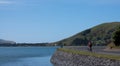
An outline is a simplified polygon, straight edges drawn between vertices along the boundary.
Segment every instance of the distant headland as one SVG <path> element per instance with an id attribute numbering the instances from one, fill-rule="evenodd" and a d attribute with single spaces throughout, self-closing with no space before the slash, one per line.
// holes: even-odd
<path id="1" fill-rule="evenodd" d="M 8 40 L 0 39 L 0 47 L 19 47 L 20 46 L 24 47 L 37 46 L 35 47 L 39 46 L 37 47 L 42 46 L 49 46 L 49 43 L 17 43 L 13 41 Z"/>

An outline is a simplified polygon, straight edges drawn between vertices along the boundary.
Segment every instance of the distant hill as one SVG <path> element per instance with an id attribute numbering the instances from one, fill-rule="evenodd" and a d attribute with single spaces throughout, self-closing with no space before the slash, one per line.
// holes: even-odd
<path id="1" fill-rule="evenodd" d="M 68 45 L 76 45 L 74 46 L 81 45 L 87 45 L 88 41 L 91 40 L 93 44 L 98 45 L 105 45 L 109 43 L 110 42 L 111 42 L 113 32 L 115 31 L 118 26 L 120 26 L 120 22 L 112 22 L 110 23 L 105 23 L 98 25 L 94 27 L 81 32 L 73 36 L 62 40 L 54 43 L 54 44 L 61 45 L 61 44 Z"/>
<path id="2" fill-rule="evenodd" d="M 15 44 L 17 42 L 6 40 L 0 39 L 0 44 Z"/>

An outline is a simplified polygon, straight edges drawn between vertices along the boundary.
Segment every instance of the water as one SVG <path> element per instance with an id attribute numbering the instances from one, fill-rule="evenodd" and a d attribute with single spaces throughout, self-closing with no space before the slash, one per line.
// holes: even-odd
<path id="1" fill-rule="evenodd" d="M 50 63 L 50 59 L 52 55 L 55 51 L 57 47 L 0 47 L 0 66 L 54 66 Z"/>

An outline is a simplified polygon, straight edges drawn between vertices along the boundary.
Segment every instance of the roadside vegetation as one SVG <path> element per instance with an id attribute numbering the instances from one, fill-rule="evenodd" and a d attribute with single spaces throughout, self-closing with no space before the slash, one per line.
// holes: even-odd
<path id="1" fill-rule="evenodd" d="M 113 43 L 114 41 L 115 46 L 120 46 L 120 25 L 114 33 L 113 36 Z"/>
<path id="2" fill-rule="evenodd" d="M 113 43 L 115 42 L 112 42 L 110 43 L 106 46 L 110 49 L 120 49 L 120 46 L 117 46 Z"/>
<path id="3" fill-rule="evenodd" d="M 114 32 L 112 36 L 112 42 L 108 44 L 108 48 L 109 46 L 112 50 L 112 48 L 116 49 L 120 49 L 120 25 Z"/>

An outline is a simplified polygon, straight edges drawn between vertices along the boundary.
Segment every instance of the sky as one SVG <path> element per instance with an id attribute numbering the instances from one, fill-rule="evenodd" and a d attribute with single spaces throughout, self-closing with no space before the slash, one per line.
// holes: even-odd
<path id="1" fill-rule="evenodd" d="M 69 37 L 75 35 L 75 34 L 100 24 L 108 22 L 112 22 L 116 21 L 119 22 L 120 20 L 120 0 L 0 0 L 0 39 L 12 40 L 18 43 L 36 43 L 49 42 L 53 42 L 61 40 Z"/>

